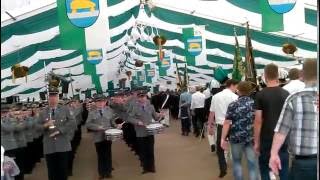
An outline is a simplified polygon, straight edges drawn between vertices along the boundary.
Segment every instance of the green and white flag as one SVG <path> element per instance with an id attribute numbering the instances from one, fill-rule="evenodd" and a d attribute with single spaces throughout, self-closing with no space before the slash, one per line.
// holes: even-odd
<path id="1" fill-rule="evenodd" d="M 151 68 L 151 64 L 145 64 L 145 70 L 146 82 L 148 83 L 152 83 L 152 81 L 155 76 L 155 69 L 153 68 Z"/>
<path id="2" fill-rule="evenodd" d="M 193 66 L 198 66 L 207 65 L 206 41 L 205 34 L 205 26 L 194 26 L 196 27 L 185 28 L 184 27 L 182 31 L 183 33 L 183 37 L 185 48 L 185 55 L 187 64 Z"/>
<path id="3" fill-rule="evenodd" d="M 168 69 L 170 69 L 172 64 L 173 60 L 172 50 L 163 50 L 164 56 L 162 60 L 161 61 L 158 56 L 158 60 L 157 63 L 159 70 L 159 77 L 163 77 L 168 75 Z"/>
<path id="4" fill-rule="evenodd" d="M 240 81 L 242 80 L 243 72 L 243 63 L 241 55 L 241 53 L 237 37 L 236 31 L 234 28 L 235 40 L 235 50 L 233 66 L 232 79 L 234 79 Z"/>
<path id="5" fill-rule="evenodd" d="M 87 16 L 91 12 L 78 11 L 73 13 L 70 7 L 72 6 L 73 1 L 69 0 L 57 0 L 57 6 L 59 26 L 60 36 L 60 44 L 62 49 L 75 50 L 79 50 L 82 52 L 84 68 L 84 73 L 90 75 L 97 91 L 101 93 L 102 89 L 100 79 L 96 72 L 96 68 L 95 64 L 97 64 L 103 60 L 106 49 L 110 43 L 110 36 L 107 31 L 109 23 L 108 18 L 107 9 L 107 5 L 106 1 L 102 0 L 95 0 L 91 3 L 95 5 L 95 11 L 92 18 L 82 18 Z M 101 29 L 105 29 L 105 31 L 101 31 Z M 97 33 L 100 36 L 96 36 Z M 86 16 L 81 15 L 85 14 Z"/>
<path id="6" fill-rule="evenodd" d="M 259 0 L 260 4 L 262 19 L 262 31 L 267 32 L 271 32 L 282 31 L 284 30 L 283 19 L 283 15 L 278 13 L 273 10 L 269 4 L 268 0 Z"/>

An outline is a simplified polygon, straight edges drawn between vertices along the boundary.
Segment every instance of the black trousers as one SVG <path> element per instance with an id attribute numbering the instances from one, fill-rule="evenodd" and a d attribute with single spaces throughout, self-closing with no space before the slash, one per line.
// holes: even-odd
<path id="1" fill-rule="evenodd" d="M 104 141 L 96 143 L 95 144 L 98 161 L 98 172 L 100 177 L 105 177 L 109 175 L 111 175 L 112 167 L 112 159 L 111 148 L 112 142 L 110 141 L 104 140 Z"/>
<path id="2" fill-rule="evenodd" d="M 24 180 L 24 175 L 25 169 L 24 171 L 25 163 L 25 148 L 16 148 L 18 149 L 9 150 L 5 151 L 5 155 L 9 157 L 14 158 L 14 160 L 18 167 L 20 171 L 19 175 L 15 176 L 15 180 Z"/>
<path id="3" fill-rule="evenodd" d="M 191 123 L 189 118 L 181 118 L 181 128 L 182 132 L 184 132 L 189 133 L 190 131 L 190 125 Z"/>
<path id="4" fill-rule="evenodd" d="M 68 178 L 68 162 L 69 152 L 58 152 L 54 153 L 45 155 L 48 171 L 48 180 L 67 180 Z"/>
<path id="5" fill-rule="evenodd" d="M 69 176 L 72 175 L 73 169 L 73 164 L 75 156 L 77 143 L 76 140 L 76 138 L 78 137 L 74 136 L 70 143 L 71 145 L 71 151 L 67 152 L 69 153 L 68 160 L 68 174 Z"/>
<path id="6" fill-rule="evenodd" d="M 217 151 L 216 151 L 218 158 L 219 167 L 221 172 L 227 171 L 227 165 L 225 157 L 224 151 L 221 147 L 220 145 L 221 143 L 221 139 L 223 126 L 221 125 L 217 125 L 217 132 L 216 145 Z"/>
<path id="7" fill-rule="evenodd" d="M 32 142 L 27 143 L 27 147 L 25 149 L 25 155 L 24 164 L 25 170 L 25 174 L 31 174 L 35 164 L 37 156 L 36 158 L 35 152 L 35 148 L 34 146 L 35 142 L 34 141 Z"/>
<path id="8" fill-rule="evenodd" d="M 139 148 L 139 153 L 144 171 L 155 171 L 155 166 L 154 149 L 154 136 L 152 135 L 145 137 L 137 137 L 137 140 Z"/>
<path id="9" fill-rule="evenodd" d="M 194 134 L 199 135 L 200 135 L 200 133 L 203 128 L 205 121 L 206 121 L 205 116 L 205 109 L 203 108 L 197 108 L 193 111 L 195 111 L 195 119 L 196 133 Z"/>

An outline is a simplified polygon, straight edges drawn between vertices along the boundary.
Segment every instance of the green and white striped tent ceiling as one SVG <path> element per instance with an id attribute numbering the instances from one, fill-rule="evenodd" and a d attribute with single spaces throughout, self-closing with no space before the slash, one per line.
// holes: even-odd
<path id="1" fill-rule="evenodd" d="M 117 75 L 119 62 L 125 58 L 124 52 L 131 48 L 129 40 L 133 30 L 139 33 L 140 38 L 136 42 L 136 48 L 140 51 L 132 51 L 131 55 L 136 56 L 147 63 L 157 61 L 157 48 L 148 36 L 158 33 L 165 36 L 168 40 L 164 48 L 173 51 L 174 62 L 177 62 L 179 67 L 184 67 L 184 44 L 182 38 L 182 28 L 197 25 L 205 25 L 207 53 L 207 65 L 199 66 L 188 66 L 188 74 L 190 78 L 190 84 L 205 83 L 211 81 L 213 77 L 213 67 L 221 66 L 230 73 L 232 69 L 234 48 L 234 27 L 236 27 L 242 55 L 245 56 L 245 31 L 244 22 L 249 21 L 251 29 L 251 36 L 258 73 L 262 70 L 265 65 L 272 62 L 277 64 L 281 67 L 287 67 L 297 64 L 295 58 L 286 56 L 282 51 L 282 45 L 289 41 L 295 44 L 299 48 L 295 56 L 306 57 L 316 57 L 317 45 L 316 39 L 317 29 L 316 0 L 307 0 L 300 5 L 304 8 L 303 27 L 299 27 L 304 34 L 293 34 L 289 32 L 265 33 L 261 31 L 261 16 L 258 1 L 238 0 L 229 0 L 207 1 L 191 0 L 186 3 L 176 0 L 152 0 L 153 8 L 151 12 L 149 7 L 141 8 L 139 0 L 108 0 L 106 4 L 101 4 L 107 6 L 110 37 L 111 48 L 106 55 L 106 59 L 96 66 L 96 70 L 100 77 L 100 82 L 104 90 L 108 88 L 108 81 L 112 80 L 116 83 L 121 76 Z M 1 21 L 1 93 L 2 97 L 17 95 L 24 97 L 38 97 L 39 92 L 45 89 L 43 60 L 47 63 L 46 71 L 53 70 L 57 73 L 66 76 L 70 76 L 74 79 L 73 84 L 74 89 L 85 89 L 94 87 L 90 77 L 84 73 L 83 59 L 80 50 L 61 50 L 59 42 L 59 31 L 56 2 L 54 2 L 41 8 L 23 14 L 14 21 L 5 14 Z M 13 84 L 11 77 L 11 66 L 18 63 L 29 67 L 28 83 L 24 78 L 17 79 Z M 175 66 L 168 70 L 168 76 L 156 79 L 155 84 L 165 85 L 168 80 L 174 85 L 176 81 Z M 135 70 L 134 60 L 129 60 L 124 67 L 128 70 Z M 144 29 L 137 30 L 136 23 L 145 25 Z"/>

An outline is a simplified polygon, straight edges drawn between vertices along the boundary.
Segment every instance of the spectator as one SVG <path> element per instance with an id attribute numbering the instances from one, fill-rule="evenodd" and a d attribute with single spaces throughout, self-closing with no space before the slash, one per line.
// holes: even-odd
<path id="1" fill-rule="evenodd" d="M 229 140 L 231 145 L 231 149 L 233 165 L 233 174 L 235 180 L 240 180 L 244 179 L 242 172 L 242 168 L 241 164 L 242 154 L 244 153 L 247 160 L 249 175 L 250 180 L 258 180 L 258 168 L 257 161 L 255 153 L 253 149 L 253 129 L 254 109 L 253 111 L 254 100 L 248 95 L 254 90 L 250 82 L 244 81 L 238 84 L 238 88 L 239 99 L 231 103 L 228 107 L 226 115 L 226 119 L 224 122 L 222 134 L 221 139 L 221 146 L 225 151 L 228 147 L 228 143 L 227 136 L 230 129 Z"/>
<path id="2" fill-rule="evenodd" d="M 191 116 L 190 112 L 191 98 L 191 94 L 186 90 L 188 89 L 184 88 L 182 89 L 183 93 L 180 95 L 179 104 L 179 118 L 181 119 L 181 123 L 182 135 L 187 137 L 190 131 L 190 127 L 191 123 L 190 120 Z"/>
<path id="3" fill-rule="evenodd" d="M 296 69 L 298 68 L 294 68 L 290 70 L 289 73 L 290 82 L 283 87 L 283 89 L 287 90 L 290 94 L 292 94 L 296 92 L 300 91 L 304 89 L 305 85 L 300 79 L 300 70 Z"/>
<path id="4" fill-rule="evenodd" d="M 230 103 L 236 100 L 237 100 L 238 96 L 235 94 L 238 82 L 238 81 L 232 79 L 226 81 L 226 89 L 218 93 L 212 97 L 212 99 L 210 109 L 210 114 L 208 120 L 208 131 L 210 135 L 213 135 L 214 127 L 215 122 L 217 125 L 217 138 L 216 136 L 217 151 L 220 173 L 219 177 L 221 178 L 225 176 L 227 173 L 227 166 L 225 157 L 224 150 L 221 148 L 220 143 L 222 132 L 223 125 L 226 115 L 227 109 Z"/>
<path id="5" fill-rule="evenodd" d="M 288 97 L 289 93 L 285 90 L 279 86 L 279 76 L 278 67 L 274 64 L 269 64 L 265 66 L 264 72 L 265 80 L 267 87 L 258 92 L 256 97 L 255 104 L 254 136 L 254 148 L 256 153 L 259 154 L 259 166 L 260 170 L 261 180 L 270 180 L 270 172 L 268 164 L 272 142 L 272 138 L 274 133 L 274 129 L 277 123 L 281 110 L 286 98 Z M 289 156 L 287 150 L 287 145 L 285 144 L 281 147 L 280 156 L 282 163 L 282 169 L 280 173 L 280 180 L 288 180 L 288 160 Z"/>
<path id="6" fill-rule="evenodd" d="M 192 95 L 191 102 L 191 106 L 190 108 L 193 112 L 195 119 L 195 123 L 194 125 L 196 129 L 195 134 L 196 138 L 197 137 L 200 135 L 200 131 L 204 128 L 203 127 L 205 120 L 205 112 L 204 108 L 205 102 L 205 96 L 201 91 L 202 88 L 199 86 L 196 87 L 196 92 Z M 202 137 L 204 138 L 204 136 L 202 133 Z"/>
<path id="7" fill-rule="evenodd" d="M 287 98 L 283 107 L 276 127 L 274 131 L 274 134 L 269 165 L 272 170 L 275 174 L 279 174 L 286 166 L 283 166 L 283 160 L 279 156 L 279 152 L 285 142 L 287 135 L 289 138 L 289 149 L 293 156 L 292 166 L 290 172 L 290 180 L 317 180 L 317 171 L 318 137 L 318 133 L 319 129 L 317 115 L 318 112 L 316 103 L 318 100 L 318 90 L 316 85 L 317 81 L 317 64 L 316 60 L 305 60 L 303 67 L 303 77 L 305 84 L 305 89 L 297 92 L 291 95 Z"/>

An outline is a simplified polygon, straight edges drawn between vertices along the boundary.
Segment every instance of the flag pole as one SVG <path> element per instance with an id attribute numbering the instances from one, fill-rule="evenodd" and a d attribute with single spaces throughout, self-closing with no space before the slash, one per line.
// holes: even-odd
<path id="1" fill-rule="evenodd" d="M 73 98 L 74 97 L 74 93 L 72 81 L 71 74 L 71 69 L 69 67 L 69 75 L 71 87 L 72 93 Z"/>

